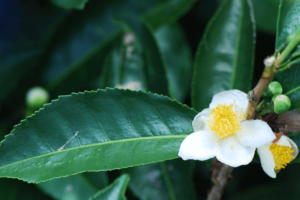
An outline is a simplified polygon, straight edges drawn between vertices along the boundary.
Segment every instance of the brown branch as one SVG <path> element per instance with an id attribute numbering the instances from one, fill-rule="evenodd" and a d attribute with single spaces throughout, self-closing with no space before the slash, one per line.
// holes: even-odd
<path id="1" fill-rule="evenodd" d="M 257 105 L 264 90 L 268 85 L 272 79 L 274 74 L 274 66 L 276 65 L 274 56 L 272 56 L 270 57 L 265 59 L 264 64 L 265 62 L 265 68 L 261 77 L 255 88 L 253 90 L 249 91 L 248 96 L 249 102 L 246 114 L 247 114 L 247 120 L 254 119 L 255 117 L 255 110 Z"/>
<path id="2" fill-rule="evenodd" d="M 211 179 L 214 185 L 209 193 L 207 200 L 220 200 L 222 196 L 224 188 L 233 169 L 233 167 L 231 167 L 222 163 L 216 159 L 215 159 L 213 164 L 212 171 L 212 175 Z"/>
<path id="3" fill-rule="evenodd" d="M 264 90 L 268 85 L 272 79 L 274 74 L 274 66 L 276 66 L 280 63 L 275 62 L 275 58 L 276 57 L 273 56 L 269 57 L 264 60 L 265 68 L 261 77 L 255 88 L 253 90 L 249 91 L 248 96 L 249 102 L 246 114 L 247 114 L 246 120 L 247 119 L 248 120 L 255 119 L 255 110 L 261 96 Z M 208 195 L 208 200 L 220 200 L 222 196 L 224 188 L 233 169 L 233 167 L 231 167 L 222 163 L 215 159 L 214 164 L 212 168 L 212 181 L 214 185 L 212 187 Z M 276 58 L 279 60 L 281 59 Z"/>

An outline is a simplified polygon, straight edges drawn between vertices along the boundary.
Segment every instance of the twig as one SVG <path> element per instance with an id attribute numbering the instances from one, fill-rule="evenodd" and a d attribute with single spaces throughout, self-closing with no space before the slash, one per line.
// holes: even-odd
<path id="1" fill-rule="evenodd" d="M 212 176 L 211 178 L 214 185 L 209 193 L 207 200 L 220 200 L 222 196 L 223 192 L 223 190 L 233 169 L 233 167 L 231 167 L 222 163 L 216 159 L 215 159 L 213 164 L 212 171 Z"/>
<path id="2" fill-rule="evenodd" d="M 265 68 L 261 77 L 255 88 L 253 90 L 249 91 L 248 96 L 249 102 L 246 114 L 247 114 L 247 120 L 254 119 L 255 117 L 255 110 L 261 96 L 264 90 L 268 85 L 272 79 L 274 74 L 274 66 L 278 65 L 277 64 L 275 61 L 275 57 L 273 56 L 266 58 L 264 62 L 265 64 Z"/>
<path id="3" fill-rule="evenodd" d="M 269 57 L 264 60 L 265 68 L 261 77 L 258 83 L 254 89 L 250 91 L 249 90 L 248 96 L 249 102 L 247 110 L 247 120 L 254 119 L 255 117 L 255 113 L 256 107 L 262 94 L 264 90 L 268 85 L 272 79 L 274 74 L 274 67 L 280 63 L 275 62 L 275 58 L 276 57 L 272 56 L 270 57 Z M 220 162 L 215 159 L 214 164 L 212 168 L 212 181 L 214 184 L 208 195 L 208 200 L 220 200 L 222 196 L 224 188 L 233 169 L 233 167 L 231 167 Z"/>

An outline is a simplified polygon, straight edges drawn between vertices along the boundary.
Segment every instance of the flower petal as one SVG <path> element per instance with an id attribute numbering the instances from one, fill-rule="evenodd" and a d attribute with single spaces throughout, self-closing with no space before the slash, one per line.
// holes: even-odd
<path id="1" fill-rule="evenodd" d="M 270 143 L 258 148 L 258 153 L 260 157 L 261 165 L 266 174 L 273 178 L 276 178 L 276 174 L 274 168 L 275 170 L 275 162 L 272 154 L 268 147 L 270 147 L 272 143 Z"/>
<path id="2" fill-rule="evenodd" d="M 214 95 L 211 103 L 209 106 L 210 109 L 212 109 L 218 105 L 219 104 L 224 104 L 229 105 L 233 103 L 237 106 L 237 111 L 238 109 L 239 113 L 242 108 L 245 113 L 248 105 L 248 101 L 247 94 L 239 90 L 227 90 L 229 91 L 225 91 L 215 94 L 217 95 Z"/>
<path id="3" fill-rule="evenodd" d="M 207 120 L 209 119 L 208 115 L 209 116 L 211 112 L 212 111 L 208 108 L 203 110 L 198 114 L 196 115 L 192 123 L 192 124 L 194 131 L 197 131 L 204 130 L 205 123 L 202 121 Z"/>
<path id="4" fill-rule="evenodd" d="M 216 156 L 217 152 L 219 152 L 218 138 L 216 134 L 211 131 L 206 130 L 208 131 L 198 131 L 191 134 L 187 136 L 181 144 L 178 155 L 184 160 L 192 159 L 195 160 L 202 160 L 200 161 L 206 160 L 215 156 Z"/>
<path id="5" fill-rule="evenodd" d="M 294 160 L 297 156 L 299 152 L 297 145 L 295 144 L 293 140 L 292 140 L 288 137 L 284 135 L 282 135 L 280 139 L 283 138 L 284 138 L 289 142 L 291 146 L 290 147 L 295 151 L 291 154 L 295 157 L 291 160 Z"/>
<path id="6" fill-rule="evenodd" d="M 242 146 L 238 141 L 235 136 L 231 136 L 226 138 L 219 141 L 220 149 L 221 147 L 221 152 L 216 156 L 218 160 L 225 164 L 226 164 L 233 167 L 237 167 L 241 165 L 245 165 L 251 162 L 253 158 L 255 150 L 255 148 L 254 147 Z"/>
<path id="7" fill-rule="evenodd" d="M 273 141 L 276 137 L 273 132 L 272 130 L 267 123 L 261 120 L 248 120 L 240 122 L 241 129 L 236 132 L 236 136 L 239 141 L 243 146 L 260 147 L 264 145 Z"/>

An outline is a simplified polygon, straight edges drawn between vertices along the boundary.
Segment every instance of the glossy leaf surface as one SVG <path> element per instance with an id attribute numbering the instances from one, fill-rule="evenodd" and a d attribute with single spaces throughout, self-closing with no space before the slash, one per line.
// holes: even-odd
<path id="1" fill-rule="evenodd" d="M 172 24 L 174 25 L 164 26 L 157 30 L 156 29 L 155 35 L 158 45 L 166 61 L 167 69 L 167 73 L 169 84 L 170 90 L 173 95 L 173 97 L 179 101 L 183 101 L 190 89 L 192 74 L 192 55 L 191 50 L 187 42 L 187 40 L 181 27 L 177 24 Z"/>
<path id="2" fill-rule="evenodd" d="M 205 33 L 199 45 L 196 56 L 192 89 L 192 104 L 195 109 L 199 111 L 207 107 L 211 101 L 213 95 L 224 90 L 237 89 L 246 92 L 250 89 L 252 76 L 255 39 L 255 26 L 251 17 L 253 14 L 251 1 L 237 0 L 227 0 L 222 2 L 222 3 L 210 21 L 206 28 Z"/>
<path id="3" fill-rule="evenodd" d="M 197 112 L 167 97 L 149 93 L 115 89 L 108 89 L 92 92 L 88 92 L 63 96 L 49 104 L 34 115 L 21 122 L 1 144 L 0 149 L 0 177 L 18 178 L 28 182 L 39 183 L 54 178 L 87 171 L 111 170 L 177 158 L 178 149 L 185 136 L 193 132 L 192 121 Z"/>
<path id="4" fill-rule="evenodd" d="M 295 2 L 287 1 L 283 1 L 281 14 L 279 20 L 279 34 L 277 39 L 276 37 L 276 46 L 277 48 L 284 42 L 288 35 L 292 34 L 296 32 L 300 25 L 299 16 L 300 18 L 300 2 L 296 1 Z M 274 79 L 275 80 L 281 83 L 283 89 L 283 93 L 289 97 L 291 101 L 291 106 L 290 110 L 295 110 L 300 109 L 300 65 L 296 64 L 291 66 L 293 67 L 282 72 L 276 73 Z"/>
<path id="5" fill-rule="evenodd" d="M 192 178 L 194 166 L 194 161 L 184 161 L 180 158 L 174 160 L 151 164 L 147 165 L 124 169 L 123 172 L 129 174 L 131 178 L 129 185 L 129 189 L 140 199 L 146 200 L 147 199 L 158 199 L 162 200 L 173 199 L 181 200 L 187 199 L 191 200 L 196 198 L 195 192 L 192 181 Z"/>
<path id="6" fill-rule="evenodd" d="M 56 199 L 65 199 L 71 196 L 75 197 L 77 199 L 87 199 L 92 196 L 96 192 L 101 189 L 105 188 L 108 184 L 108 177 L 106 172 L 86 172 L 88 173 L 79 174 L 72 176 L 52 180 L 38 184 L 37 186 L 46 193 Z"/>
<path id="7" fill-rule="evenodd" d="M 113 182 L 113 183 L 104 189 L 98 192 L 92 197 L 88 200 L 126 200 L 125 193 L 128 183 L 130 179 L 128 175 L 126 174 L 124 174 Z"/>

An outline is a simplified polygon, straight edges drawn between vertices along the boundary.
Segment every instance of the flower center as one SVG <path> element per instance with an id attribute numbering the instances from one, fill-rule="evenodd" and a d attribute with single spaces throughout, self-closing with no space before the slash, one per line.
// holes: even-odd
<path id="1" fill-rule="evenodd" d="M 244 115 L 243 111 L 241 115 L 238 115 L 238 111 L 236 111 L 236 105 L 234 104 L 227 105 L 223 104 L 217 104 L 219 105 L 212 109 L 208 122 L 210 129 L 216 133 L 220 139 L 223 139 L 234 134 L 236 132 L 241 128 L 239 124 L 244 118 Z"/>
<path id="2" fill-rule="evenodd" d="M 275 163 L 275 170 L 278 170 L 286 167 L 286 165 L 295 157 L 291 154 L 294 152 L 291 148 L 292 147 L 287 146 L 283 146 L 276 144 L 272 144 L 269 148 L 273 156 Z"/>

